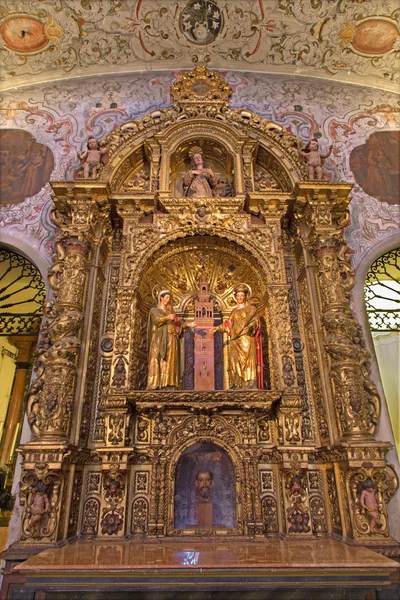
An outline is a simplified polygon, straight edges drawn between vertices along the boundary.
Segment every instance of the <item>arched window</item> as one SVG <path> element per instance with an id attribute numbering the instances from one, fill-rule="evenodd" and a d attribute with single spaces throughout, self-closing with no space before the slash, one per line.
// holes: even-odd
<path id="1" fill-rule="evenodd" d="M 15 463 L 15 448 L 19 440 L 23 418 L 26 386 L 29 381 L 35 347 L 43 313 L 43 304 L 46 293 L 45 284 L 39 270 L 29 260 L 15 252 L 2 248 L 0 252 L 0 418 L 0 506 L 3 516 L 9 506 L 5 506 L 5 499 L 9 494 Z"/>
<path id="2" fill-rule="evenodd" d="M 43 312 L 43 302 L 45 298 L 45 284 L 39 271 L 31 262 L 22 256 L 6 249 L 0 249 L 0 335 L 36 335 L 39 330 Z"/>
<path id="3" fill-rule="evenodd" d="M 384 254 L 374 261 L 367 274 L 364 287 L 364 294 L 369 323 L 374 343 L 379 368 L 387 402 L 395 440 L 398 451 L 400 450 L 400 314 L 400 247 Z"/>

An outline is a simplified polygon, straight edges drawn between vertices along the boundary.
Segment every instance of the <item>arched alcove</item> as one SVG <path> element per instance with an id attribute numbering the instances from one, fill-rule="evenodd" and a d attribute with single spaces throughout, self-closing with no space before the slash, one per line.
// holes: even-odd
<path id="1" fill-rule="evenodd" d="M 215 324 L 220 324 L 227 318 L 236 304 L 234 293 L 235 286 L 244 282 L 248 285 L 251 292 L 250 302 L 256 306 L 260 315 L 264 365 L 264 388 L 270 388 L 269 345 L 268 333 L 270 318 L 267 295 L 268 273 L 260 277 L 263 268 L 249 251 L 235 242 L 217 236 L 207 235 L 195 235 L 174 240 L 158 249 L 147 261 L 139 276 L 137 312 L 139 318 L 137 354 L 134 362 L 143 367 L 147 367 L 148 338 L 147 323 L 150 308 L 156 305 L 158 295 L 161 290 L 171 290 L 173 307 L 178 317 L 188 321 L 194 318 L 194 302 L 200 290 L 200 276 L 206 277 L 214 306 Z M 185 334 L 185 376 L 182 384 L 185 389 L 190 389 L 192 379 L 188 372 L 191 367 L 192 340 L 193 334 L 189 330 Z M 220 358 L 218 362 L 224 363 L 224 358 L 226 343 L 222 338 L 222 334 L 215 334 L 215 350 Z M 147 368 L 140 368 L 136 380 L 136 389 L 146 388 Z M 227 384 L 226 363 L 217 389 L 223 389 Z"/>
<path id="2" fill-rule="evenodd" d="M 190 446 L 183 451 L 177 463 L 175 477 L 174 510 L 174 528 L 178 530 L 187 529 L 203 530 L 208 529 L 234 529 L 236 525 L 236 491 L 234 467 L 226 450 L 217 444 L 210 442 L 198 442 Z"/>
<path id="3" fill-rule="evenodd" d="M 378 243 L 372 247 L 359 264 L 355 276 L 355 282 L 352 294 L 352 301 L 354 314 L 362 326 L 367 347 L 373 357 L 371 365 L 371 377 L 377 386 L 382 400 L 380 421 L 376 436 L 380 440 L 385 439 L 390 440 L 395 446 L 395 439 L 386 396 L 380 371 L 372 333 L 369 324 L 364 294 L 365 283 L 367 276 L 372 264 L 381 256 L 400 246 L 400 235 L 398 233 Z M 398 532 L 400 525 L 400 499 L 397 493 L 388 507 L 388 513 L 391 529 Z M 398 450 L 394 447 L 388 451 L 387 459 L 394 467 L 397 473 L 400 474 L 400 465 L 398 455 Z"/>

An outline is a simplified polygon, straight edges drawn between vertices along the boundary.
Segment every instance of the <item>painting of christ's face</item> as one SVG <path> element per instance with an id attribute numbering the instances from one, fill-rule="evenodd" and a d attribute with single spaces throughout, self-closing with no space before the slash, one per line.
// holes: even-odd
<path id="1" fill-rule="evenodd" d="M 199 495 L 203 498 L 208 498 L 213 484 L 212 475 L 210 471 L 203 472 L 198 472 L 197 477 L 195 484 Z"/>

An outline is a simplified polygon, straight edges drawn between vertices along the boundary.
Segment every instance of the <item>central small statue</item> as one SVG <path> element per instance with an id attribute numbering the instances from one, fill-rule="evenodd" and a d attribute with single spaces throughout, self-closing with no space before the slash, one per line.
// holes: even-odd
<path id="1" fill-rule="evenodd" d="M 248 303 L 250 292 L 249 287 L 245 284 L 239 284 L 233 292 L 238 306 L 232 310 L 228 320 L 221 325 L 210 330 L 211 335 L 217 332 L 227 333 L 230 339 L 229 346 L 229 363 L 228 368 L 230 389 L 263 389 L 263 367 L 260 322 L 256 307 Z"/>
<path id="2" fill-rule="evenodd" d="M 201 198 L 203 197 L 210 198 L 214 195 L 212 189 L 216 184 L 217 180 L 211 168 L 206 168 L 203 157 L 200 153 L 195 153 L 193 156 L 191 165 L 192 169 L 186 172 L 183 178 L 183 182 L 184 192 L 186 197 Z"/>

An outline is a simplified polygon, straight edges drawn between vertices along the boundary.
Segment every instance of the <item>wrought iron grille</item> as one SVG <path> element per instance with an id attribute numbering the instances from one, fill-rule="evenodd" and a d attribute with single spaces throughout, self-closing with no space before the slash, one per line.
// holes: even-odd
<path id="1" fill-rule="evenodd" d="M 39 271 L 30 261 L 18 254 L 4 249 L 0 249 L 0 335 L 34 334 L 38 332 L 41 322 L 46 291 L 44 282 Z"/>
<path id="2" fill-rule="evenodd" d="M 364 293 L 366 305 L 371 331 L 400 331 L 400 247 L 380 256 L 372 265 L 367 275 L 364 288 Z"/>

